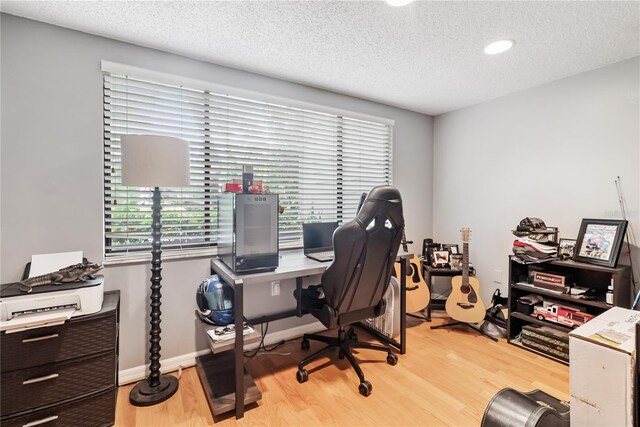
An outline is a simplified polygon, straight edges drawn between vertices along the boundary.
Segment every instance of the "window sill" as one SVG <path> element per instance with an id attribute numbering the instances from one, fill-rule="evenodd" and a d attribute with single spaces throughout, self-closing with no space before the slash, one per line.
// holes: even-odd
<path id="1" fill-rule="evenodd" d="M 103 266 L 131 265 L 135 264 L 150 263 L 152 259 L 152 255 L 150 251 L 142 252 L 115 254 L 103 258 Z M 162 253 L 162 261 L 169 261 L 190 259 L 203 258 L 213 258 L 217 256 L 217 248 L 212 249 L 188 250 L 182 251 L 167 251 Z M 282 243 L 279 249 L 279 252 L 303 249 L 300 241 Z"/>
<path id="2" fill-rule="evenodd" d="M 106 266 L 125 265 L 145 263 L 150 263 L 152 259 L 152 255 L 150 251 L 149 252 L 129 253 L 124 253 L 120 255 L 111 255 L 103 259 L 103 265 Z M 183 251 L 167 251 L 162 253 L 162 261 L 168 261 L 201 258 L 212 258 L 217 256 L 217 248 L 212 249 Z"/>

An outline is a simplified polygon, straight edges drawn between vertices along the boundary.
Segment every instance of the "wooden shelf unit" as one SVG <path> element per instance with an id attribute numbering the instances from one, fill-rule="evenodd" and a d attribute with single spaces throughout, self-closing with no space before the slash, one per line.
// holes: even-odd
<path id="1" fill-rule="evenodd" d="M 561 363 L 565 365 L 569 364 L 565 361 L 559 358 L 552 355 L 547 354 L 532 348 L 526 347 L 521 343 L 518 341 L 510 341 L 510 343 L 516 346 L 540 355 L 545 357 L 556 361 Z"/>
<path id="2" fill-rule="evenodd" d="M 530 324 L 548 327 L 564 333 L 570 332 L 573 328 L 545 320 L 540 320 L 526 313 L 517 312 L 517 301 L 520 297 L 531 294 L 538 295 L 549 301 L 565 302 L 572 306 L 578 307 L 584 312 L 594 315 L 599 315 L 613 306 L 630 308 L 632 298 L 630 270 L 628 266 L 621 266 L 614 268 L 604 267 L 570 260 L 566 261 L 553 261 L 536 264 L 522 264 L 509 257 L 509 313 L 507 339 L 510 343 L 545 356 L 562 363 L 568 364 L 558 358 L 524 346 L 517 338 L 521 334 L 523 326 Z M 542 288 L 521 283 L 528 281 L 530 267 L 551 273 L 571 273 L 576 286 L 595 289 L 597 291 L 595 300 L 585 300 L 566 294 L 558 293 Z M 607 304 L 605 300 L 606 291 L 613 279 L 613 305 Z"/>
<path id="3" fill-rule="evenodd" d="M 214 416 L 235 410 L 235 403 L 234 354 L 234 350 L 214 354 L 210 354 L 198 357 L 196 360 L 196 369 L 204 390 L 209 407 Z M 262 395 L 249 373 L 245 369 L 244 374 L 244 404 L 245 406 L 256 402 L 262 398 Z"/>
<path id="4" fill-rule="evenodd" d="M 431 310 L 445 310 L 445 306 L 447 298 L 434 298 L 433 285 L 433 277 L 447 277 L 451 278 L 462 275 L 462 269 L 440 268 L 435 268 L 428 265 L 421 261 L 422 270 L 422 274 L 424 278 L 431 295 L 431 298 L 429 304 L 426 309 L 427 316 L 427 320 L 431 321 Z"/>
<path id="5" fill-rule="evenodd" d="M 206 324 L 201 320 L 200 324 L 207 338 L 212 354 L 205 355 L 197 358 L 196 363 L 196 369 L 200 378 L 210 410 L 214 416 L 227 412 L 235 410 L 235 386 L 234 379 L 235 365 L 234 361 L 235 355 L 235 338 L 219 342 L 215 342 L 209 338 L 208 331 L 216 328 L 217 326 Z M 261 399 L 262 395 L 249 374 L 245 368 L 244 377 L 245 393 L 244 404 L 248 405 Z M 258 331 L 254 329 L 254 331 L 244 336 L 244 346 L 260 342 L 262 337 Z"/>
<path id="6" fill-rule="evenodd" d="M 523 285 L 517 283 L 510 285 L 515 289 L 526 291 L 533 291 L 530 293 L 535 293 L 540 295 L 549 297 L 549 299 L 552 299 L 570 302 L 572 304 L 576 303 L 582 305 L 600 308 L 605 309 L 605 310 L 613 306 L 608 304 L 604 301 L 598 300 L 590 300 L 580 299 L 570 295 L 566 294 L 561 294 L 541 288 L 533 286 Z"/>

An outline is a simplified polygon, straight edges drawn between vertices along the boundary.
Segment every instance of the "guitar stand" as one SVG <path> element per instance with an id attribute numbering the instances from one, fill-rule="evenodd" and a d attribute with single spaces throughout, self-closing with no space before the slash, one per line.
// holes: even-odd
<path id="1" fill-rule="evenodd" d="M 463 322 L 456 321 L 458 322 L 447 323 L 442 325 L 432 326 L 431 325 L 430 329 L 436 329 L 455 326 L 460 324 L 465 325 L 472 329 L 488 338 L 492 339 L 493 341 L 498 342 L 498 339 L 489 335 L 477 327 L 472 324 Z"/>
<path id="2" fill-rule="evenodd" d="M 424 315 L 420 315 L 412 313 L 406 313 L 406 315 L 420 320 L 423 321 L 431 322 L 431 317 L 427 315 L 426 318 Z M 419 313 L 423 314 L 423 311 L 416 312 Z"/>

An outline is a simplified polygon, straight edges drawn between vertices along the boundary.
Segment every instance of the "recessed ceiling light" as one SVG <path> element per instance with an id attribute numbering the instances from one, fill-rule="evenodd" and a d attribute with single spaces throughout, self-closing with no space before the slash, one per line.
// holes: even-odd
<path id="1" fill-rule="evenodd" d="M 491 43 L 484 48 L 484 52 L 489 55 L 493 55 L 502 53 L 512 48 L 514 44 L 514 40 L 502 40 Z"/>
<path id="2" fill-rule="evenodd" d="M 400 6 L 404 6 L 414 1 L 415 0 L 385 0 L 389 5 L 398 7 Z"/>

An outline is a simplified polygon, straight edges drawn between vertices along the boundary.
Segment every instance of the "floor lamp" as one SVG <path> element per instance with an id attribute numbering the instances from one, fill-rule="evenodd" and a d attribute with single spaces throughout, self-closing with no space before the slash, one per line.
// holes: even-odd
<path id="1" fill-rule="evenodd" d="M 136 406 L 150 406 L 161 402 L 171 397 L 178 390 L 178 380 L 172 376 L 160 374 L 160 348 L 161 262 L 161 196 L 160 187 L 189 187 L 189 142 L 176 138 L 152 135 L 127 135 L 121 137 L 122 184 L 126 186 L 153 187 L 152 224 L 151 309 L 150 350 L 150 375 L 144 380 L 138 383 L 130 392 L 130 403 Z"/>

